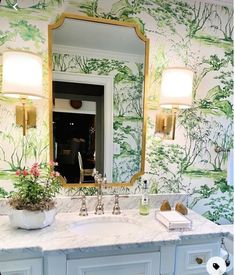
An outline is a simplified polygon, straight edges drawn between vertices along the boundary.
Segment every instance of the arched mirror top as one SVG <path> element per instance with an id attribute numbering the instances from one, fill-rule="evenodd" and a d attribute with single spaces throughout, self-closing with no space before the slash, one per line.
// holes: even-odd
<path id="1" fill-rule="evenodd" d="M 140 31 L 139 27 L 134 24 L 106 19 L 89 17 L 64 12 L 56 23 L 49 25 L 48 30 L 49 66 L 49 78 L 50 94 L 49 99 L 50 113 L 49 117 L 50 133 L 50 157 L 59 162 L 59 172 L 68 180 L 62 184 L 66 187 L 92 187 L 96 185 L 92 176 L 94 168 L 107 177 L 108 183 L 112 186 L 120 187 L 133 185 L 136 179 L 144 173 L 146 137 L 146 110 L 149 48 L 149 41 Z M 77 130 L 87 128 L 88 135 Z"/>

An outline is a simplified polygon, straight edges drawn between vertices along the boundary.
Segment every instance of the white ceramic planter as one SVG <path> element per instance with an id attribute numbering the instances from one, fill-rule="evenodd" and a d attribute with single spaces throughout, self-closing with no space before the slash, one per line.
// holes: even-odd
<path id="1" fill-rule="evenodd" d="M 48 226 L 53 223 L 55 218 L 56 212 L 57 212 L 55 208 L 47 211 L 37 211 L 19 210 L 13 209 L 11 213 L 9 216 L 10 222 L 13 227 L 27 229 L 39 229 Z"/>

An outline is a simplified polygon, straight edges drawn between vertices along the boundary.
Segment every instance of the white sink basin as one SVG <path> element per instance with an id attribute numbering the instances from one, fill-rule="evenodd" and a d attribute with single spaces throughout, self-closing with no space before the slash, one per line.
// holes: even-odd
<path id="1" fill-rule="evenodd" d="M 96 217 L 86 217 L 70 225 L 70 229 L 71 231 L 79 234 L 79 236 L 107 237 L 121 235 L 134 234 L 138 229 L 139 231 L 140 224 L 135 220 L 131 219 L 127 217 L 119 216 L 98 216 Z"/>

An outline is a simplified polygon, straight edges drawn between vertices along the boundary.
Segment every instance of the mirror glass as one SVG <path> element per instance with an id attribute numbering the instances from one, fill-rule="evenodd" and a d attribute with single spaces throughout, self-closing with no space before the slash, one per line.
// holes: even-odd
<path id="1" fill-rule="evenodd" d="M 106 176 L 108 183 L 129 184 L 144 172 L 145 137 L 145 115 L 144 108 L 146 95 L 144 91 L 146 86 L 145 75 L 147 68 L 145 51 L 147 53 L 147 40 L 134 25 L 102 19 L 74 16 L 63 14 L 60 20 L 49 26 L 49 54 L 52 73 L 51 78 L 52 83 L 51 104 L 51 156 L 59 163 L 58 170 L 66 179 L 67 183 L 89 186 L 94 182 L 93 173 L 95 169 Z"/>

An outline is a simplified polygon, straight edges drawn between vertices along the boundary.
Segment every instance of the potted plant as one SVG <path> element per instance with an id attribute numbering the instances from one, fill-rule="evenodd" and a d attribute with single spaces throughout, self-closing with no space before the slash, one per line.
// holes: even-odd
<path id="1" fill-rule="evenodd" d="M 12 207 L 12 211 L 9 216 L 10 222 L 13 226 L 26 229 L 33 229 L 42 228 L 47 226 L 51 224 L 54 220 L 56 213 L 55 202 L 54 198 L 60 190 L 61 186 L 60 174 L 54 170 L 57 163 L 52 162 L 45 164 L 39 164 L 37 163 L 33 164 L 31 168 L 26 168 L 20 169 L 16 171 L 16 179 L 14 183 L 15 191 L 10 195 L 9 203 Z"/>

